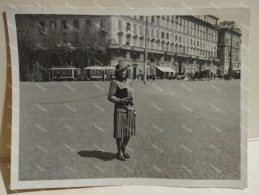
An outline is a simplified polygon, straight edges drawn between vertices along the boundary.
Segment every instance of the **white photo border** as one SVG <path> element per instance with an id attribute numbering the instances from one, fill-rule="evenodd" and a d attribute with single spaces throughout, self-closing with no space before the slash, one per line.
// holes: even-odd
<path id="1" fill-rule="evenodd" d="M 234 8 L 194 8 L 190 9 L 176 8 L 161 9 L 155 8 L 124 8 L 86 7 L 46 7 L 22 6 L 12 7 L 10 6 L 6 8 L 7 18 L 7 22 L 9 37 L 9 43 L 11 54 L 12 78 L 12 128 L 11 173 L 11 189 L 30 189 L 61 188 L 95 186 L 122 185 L 148 185 L 167 186 L 190 187 L 218 187 L 241 188 L 247 187 L 247 132 L 248 84 L 248 68 L 247 60 L 249 48 L 248 43 L 250 16 L 250 8 L 242 8 L 238 7 Z M 241 75 L 240 87 L 241 91 L 241 99 L 240 103 L 241 109 L 241 122 L 240 126 L 241 134 L 241 168 L 240 166 L 241 175 L 240 180 L 193 180 L 171 179 L 137 178 L 121 178 L 83 179 L 61 180 L 45 180 L 23 181 L 19 181 L 19 142 L 20 94 L 19 64 L 18 51 L 18 46 L 15 16 L 17 14 L 51 14 L 74 15 L 154 15 L 155 12 L 158 15 L 200 15 L 204 14 L 208 15 L 242 15 L 242 19 L 241 30 L 242 30 Z"/>

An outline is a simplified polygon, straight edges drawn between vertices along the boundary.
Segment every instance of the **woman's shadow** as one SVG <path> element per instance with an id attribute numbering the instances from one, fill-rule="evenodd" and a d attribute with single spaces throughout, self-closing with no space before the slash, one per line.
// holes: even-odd
<path id="1" fill-rule="evenodd" d="M 108 161 L 112 160 L 116 158 L 116 154 L 109 152 L 98 151 L 94 150 L 96 151 L 83 151 L 77 152 L 81 157 L 85 157 L 96 158 L 104 161 Z"/>

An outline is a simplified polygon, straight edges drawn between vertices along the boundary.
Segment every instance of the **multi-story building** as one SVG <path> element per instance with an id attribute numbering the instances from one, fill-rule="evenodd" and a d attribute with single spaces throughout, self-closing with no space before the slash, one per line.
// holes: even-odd
<path id="1" fill-rule="evenodd" d="M 156 60 L 159 66 L 167 66 L 172 68 L 179 74 L 183 73 L 190 67 L 195 68 L 200 71 L 206 68 L 216 69 L 211 65 L 215 65 L 217 60 L 217 41 L 218 36 L 217 25 L 218 18 L 213 16 L 202 16 L 197 16 L 127 16 L 111 16 L 112 33 L 111 37 L 112 41 L 110 46 L 111 50 L 111 65 L 116 64 L 116 57 L 123 56 L 128 63 L 132 64 L 133 68 L 133 75 L 143 72 L 144 64 L 145 31 L 146 21 L 147 19 L 147 42 L 148 60 Z"/>
<path id="2" fill-rule="evenodd" d="M 101 56 L 95 55 L 96 63 L 100 62 L 104 65 L 110 66 L 114 66 L 117 62 L 119 58 L 124 58 L 126 63 L 131 65 L 132 78 L 135 79 L 137 75 L 144 72 L 145 31 L 147 28 L 147 42 L 148 62 L 156 62 L 159 67 L 169 67 L 179 74 L 184 74 L 188 68 L 194 68 L 200 71 L 207 68 L 214 70 L 217 63 L 217 51 L 218 33 L 217 26 L 218 18 L 212 15 L 178 16 L 171 16 L 167 15 L 157 16 L 109 16 L 57 15 L 30 15 L 30 20 L 36 23 L 35 27 L 48 31 L 52 30 L 57 32 L 61 35 L 60 38 L 63 43 L 70 43 L 74 45 L 78 44 L 82 42 L 82 37 L 89 32 L 89 29 L 97 29 L 99 34 L 109 43 L 106 54 Z M 92 65 L 94 60 L 90 60 L 86 63 L 80 65 L 80 60 L 73 60 L 72 64 L 81 68 Z M 53 54 L 50 58 L 52 63 L 49 65 L 56 65 L 54 63 L 58 57 Z"/>
<path id="3" fill-rule="evenodd" d="M 228 74 L 229 72 L 229 67 L 231 63 L 232 65 L 232 70 L 241 70 L 240 57 L 241 37 L 241 33 L 240 29 L 235 27 L 235 23 L 232 21 L 233 22 L 224 21 L 219 24 L 219 28 L 218 51 L 218 56 L 220 60 L 220 65 L 219 69 L 221 72 L 221 74 Z"/>

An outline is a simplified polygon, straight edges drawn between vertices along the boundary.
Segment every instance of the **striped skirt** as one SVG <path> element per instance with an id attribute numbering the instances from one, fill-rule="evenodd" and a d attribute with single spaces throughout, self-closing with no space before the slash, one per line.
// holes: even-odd
<path id="1" fill-rule="evenodd" d="M 127 112 L 114 112 L 114 133 L 113 137 L 116 138 L 130 137 L 131 136 L 136 134 L 136 116 L 133 110 L 131 110 Z"/>

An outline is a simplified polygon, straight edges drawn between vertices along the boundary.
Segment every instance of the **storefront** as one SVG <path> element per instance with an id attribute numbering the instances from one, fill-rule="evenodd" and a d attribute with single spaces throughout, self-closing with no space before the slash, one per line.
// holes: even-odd
<path id="1" fill-rule="evenodd" d="M 161 66 L 157 66 L 156 77 L 159 78 L 169 78 L 171 75 L 176 73 L 174 70 L 169 67 Z"/>

